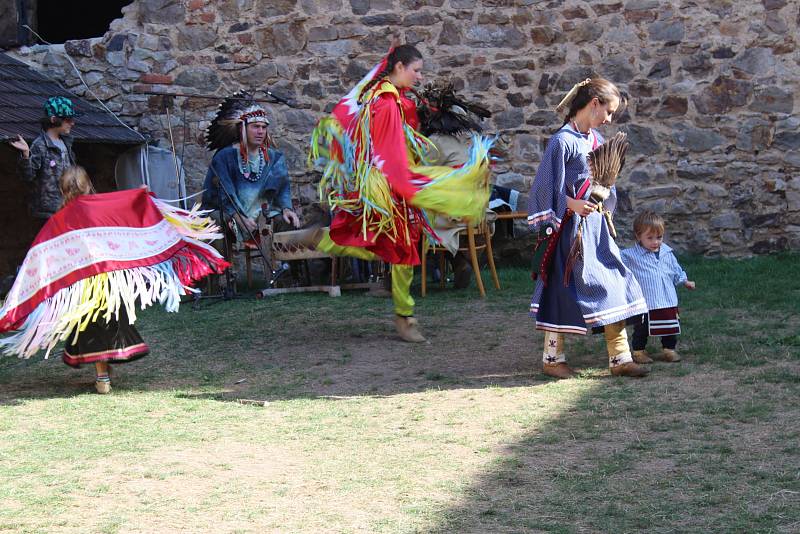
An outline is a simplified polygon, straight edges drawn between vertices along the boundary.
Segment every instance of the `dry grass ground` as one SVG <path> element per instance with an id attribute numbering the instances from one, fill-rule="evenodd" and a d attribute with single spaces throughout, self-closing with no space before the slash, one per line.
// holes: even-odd
<path id="1" fill-rule="evenodd" d="M 390 302 L 353 293 L 338 299 L 309 295 L 221 303 L 170 315 L 154 310 L 144 314 L 139 327 L 153 351 L 146 359 L 115 368 L 114 393 L 104 397 L 92 394 L 92 371 L 69 369 L 57 360 L 0 360 L 0 531 L 23 532 L 780 532 L 800 532 L 800 313 L 800 272 L 797 255 L 741 261 L 688 260 L 684 266 L 698 282 L 698 292 L 682 294 L 684 362 L 654 365 L 650 378 L 630 380 L 609 377 L 599 337 L 573 338 L 567 343 L 572 363 L 584 371 L 579 379 L 554 383 L 538 374 L 542 336 L 534 331 L 525 311 L 531 287 L 525 271 L 503 271 L 504 289 L 481 301 L 473 290 L 439 292 L 419 301 L 418 315 L 431 342 L 414 346 L 396 340 L 390 321 Z M 237 399 L 265 400 L 265 406 L 240 404 Z"/>

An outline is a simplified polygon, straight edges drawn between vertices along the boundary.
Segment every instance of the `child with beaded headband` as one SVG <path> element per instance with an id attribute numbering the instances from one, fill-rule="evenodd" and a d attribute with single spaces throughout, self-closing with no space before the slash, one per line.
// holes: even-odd
<path id="1" fill-rule="evenodd" d="M 604 142 L 596 128 L 609 122 L 624 109 L 625 102 L 616 85 L 602 78 L 589 78 L 576 84 L 557 107 L 557 111 L 567 110 L 563 126 L 549 140 L 530 190 L 528 209 L 528 222 L 532 230 L 540 234 L 547 245 L 543 260 L 535 266 L 536 286 L 531 301 L 530 314 L 536 321 L 536 328 L 545 331 L 545 344 L 543 354 L 543 373 L 556 378 L 570 378 L 575 372 L 567 366 L 564 350 L 564 333 L 586 334 L 590 331 L 604 331 L 612 375 L 639 377 L 647 374 L 647 370 L 633 362 L 624 326 L 627 318 L 644 312 L 646 304 L 640 288 L 633 275 L 623 264 L 619 250 L 611 234 L 607 218 L 597 211 L 597 205 L 591 201 L 591 172 L 587 156 Z M 609 196 L 604 202 L 605 209 L 613 213 L 616 203 L 616 191 L 612 186 Z M 581 252 L 570 261 L 570 252 L 579 236 L 582 241 Z"/>

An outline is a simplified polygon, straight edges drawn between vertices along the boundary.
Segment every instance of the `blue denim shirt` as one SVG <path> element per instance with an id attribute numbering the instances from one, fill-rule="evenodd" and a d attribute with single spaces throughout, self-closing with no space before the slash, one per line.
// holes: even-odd
<path id="1" fill-rule="evenodd" d="M 230 201 L 223 191 L 222 196 L 222 206 L 229 217 L 235 212 L 234 205 L 247 217 L 255 218 L 261 213 L 263 204 L 268 204 L 270 214 L 278 214 L 285 208 L 292 209 L 290 182 L 286 161 L 281 151 L 272 148 L 268 148 L 268 157 L 258 181 L 254 182 L 246 179 L 239 169 L 238 156 L 238 145 L 232 145 L 218 151 L 214 156 L 208 170 L 204 184 L 203 207 L 207 209 L 219 209 L 219 190 L 212 180 L 214 176 L 219 177 L 220 183 L 230 196 Z"/>
<path id="2" fill-rule="evenodd" d="M 677 307 L 678 299 L 675 287 L 687 281 L 687 276 L 679 264 L 671 248 L 665 244 L 662 244 L 658 253 L 651 252 L 637 243 L 633 247 L 622 250 L 622 258 L 625 264 L 634 274 L 642 289 L 649 310 Z"/>

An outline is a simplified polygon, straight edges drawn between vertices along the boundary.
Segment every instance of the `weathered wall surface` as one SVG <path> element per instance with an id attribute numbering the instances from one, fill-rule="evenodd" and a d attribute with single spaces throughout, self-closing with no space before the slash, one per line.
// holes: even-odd
<path id="1" fill-rule="evenodd" d="M 600 1 L 470 0 L 136 0 L 100 39 L 68 42 L 63 48 L 79 67 L 92 90 L 127 121 L 169 147 L 163 99 L 142 94 L 147 90 L 225 95 L 239 88 L 254 90 L 267 88 L 296 100 L 298 109 L 274 106 L 273 135 L 287 154 L 297 183 L 296 194 L 303 203 L 315 196 L 304 161 L 308 135 L 317 119 L 385 52 L 393 36 L 417 45 L 425 54 L 427 77 L 451 76 L 465 95 L 480 95 L 495 113 L 487 130 L 504 132 L 512 141 L 511 158 L 497 168 L 497 182 L 527 191 L 546 139 L 561 123 L 552 109 L 574 82 L 596 73 L 617 82 L 631 97 L 631 107 L 619 126 L 630 133 L 633 153 L 620 184 L 619 226 L 627 235 L 632 212 L 650 206 L 667 215 L 669 241 L 680 250 L 698 253 L 739 255 L 800 248 L 800 118 L 795 100 L 800 88 L 800 53 L 797 46 L 800 3 L 783 0 L 702 1 L 610 0 Z M 168 102 L 178 151 L 186 138 L 185 155 L 192 191 L 199 188 L 211 155 L 202 148 L 202 132 L 213 113 L 216 102 L 176 97 Z M 16 50 L 17 57 L 48 70 L 80 95 L 84 92 L 59 49 L 40 46 Z"/>

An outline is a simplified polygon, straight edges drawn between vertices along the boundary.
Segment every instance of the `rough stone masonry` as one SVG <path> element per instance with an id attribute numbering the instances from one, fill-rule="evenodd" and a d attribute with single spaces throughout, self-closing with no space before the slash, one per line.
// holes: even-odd
<path id="1" fill-rule="evenodd" d="M 314 176 L 304 161 L 310 132 L 316 120 L 386 52 L 393 36 L 418 46 L 426 56 L 425 73 L 428 78 L 450 77 L 465 95 L 481 97 L 495 113 L 486 130 L 504 133 L 511 142 L 510 158 L 496 167 L 496 182 L 527 192 L 547 138 L 562 124 L 552 108 L 574 82 L 596 73 L 614 81 L 631 97 L 631 105 L 618 126 L 629 133 L 633 151 L 619 184 L 620 202 L 617 226 L 628 239 L 633 212 L 649 206 L 663 213 L 668 221 L 668 241 L 679 250 L 709 255 L 746 255 L 800 248 L 800 121 L 795 100 L 800 88 L 800 54 L 797 47 L 800 3 L 786 0 L 622 0 L 616 1 L 538 0 L 136 0 L 102 37 L 54 46 L 22 47 L 14 55 L 62 80 L 72 90 L 89 98 L 63 55 L 70 55 L 94 92 L 129 124 L 169 147 L 165 106 L 170 106 L 173 130 L 179 147 L 184 143 L 190 190 L 199 190 L 211 155 L 203 147 L 202 136 L 217 103 L 207 100 L 147 96 L 144 91 L 226 95 L 237 89 L 270 89 L 295 100 L 297 109 L 274 104 L 272 134 L 287 155 L 296 184 L 295 195 L 303 205 L 315 199 Z"/>

